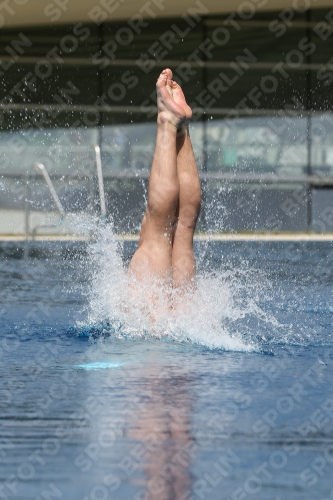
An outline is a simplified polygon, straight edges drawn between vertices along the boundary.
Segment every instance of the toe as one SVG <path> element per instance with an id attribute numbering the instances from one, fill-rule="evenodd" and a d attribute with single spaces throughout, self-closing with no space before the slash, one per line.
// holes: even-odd
<path id="1" fill-rule="evenodd" d="M 168 81 L 166 87 L 166 88 L 170 96 L 173 97 L 173 92 L 171 87 L 168 83 Z"/>
<path id="2" fill-rule="evenodd" d="M 162 72 L 159 77 L 157 81 L 157 86 L 162 87 L 167 85 L 167 74 L 166 76 L 165 72 Z"/>
<path id="3" fill-rule="evenodd" d="M 172 69 L 167 68 L 161 73 L 165 73 L 166 74 L 168 79 L 171 80 L 172 80 L 173 74 L 171 70 Z"/>

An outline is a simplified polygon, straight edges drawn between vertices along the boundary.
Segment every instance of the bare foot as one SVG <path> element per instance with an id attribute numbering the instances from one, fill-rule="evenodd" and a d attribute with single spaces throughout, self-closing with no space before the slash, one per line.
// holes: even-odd
<path id="1" fill-rule="evenodd" d="M 177 128 L 182 123 L 187 120 L 186 112 L 182 106 L 176 102 L 173 96 L 173 87 L 175 82 L 171 81 L 172 73 L 170 69 L 165 69 L 160 75 L 157 81 L 156 87 L 157 91 L 158 120 L 158 123 L 170 123 Z M 185 97 L 183 99 L 186 105 Z"/>
<path id="2" fill-rule="evenodd" d="M 184 109 L 186 117 L 185 122 L 187 123 L 191 120 L 192 116 L 192 110 L 188 104 L 187 103 L 183 92 L 182 89 L 178 83 L 172 80 L 171 79 L 171 84 L 172 94 L 174 101 L 178 104 Z"/>

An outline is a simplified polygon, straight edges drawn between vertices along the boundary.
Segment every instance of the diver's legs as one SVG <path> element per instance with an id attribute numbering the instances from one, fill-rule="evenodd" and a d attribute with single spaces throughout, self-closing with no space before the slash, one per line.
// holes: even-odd
<path id="1" fill-rule="evenodd" d="M 149 276 L 166 279 L 172 281 L 172 246 L 173 224 L 179 200 L 179 185 L 177 169 L 176 142 L 177 128 L 186 116 L 185 111 L 173 100 L 170 86 L 172 74 L 170 70 L 163 70 L 157 82 L 157 100 L 158 110 L 156 146 L 151 171 L 148 189 L 148 200 L 147 209 L 143 220 L 139 246 L 130 263 L 129 271 L 139 278 Z"/>
<path id="2" fill-rule="evenodd" d="M 173 285 L 176 288 L 185 287 L 192 283 L 196 272 L 196 268 L 193 247 L 193 236 L 201 205 L 201 190 L 198 172 L 189 133 L 188 126 L 184 126 L 178 131 L 177 140 L 177 167 L 180 190 L 179 197 L 178 220 L 175 226 L 172 253 Z"/>

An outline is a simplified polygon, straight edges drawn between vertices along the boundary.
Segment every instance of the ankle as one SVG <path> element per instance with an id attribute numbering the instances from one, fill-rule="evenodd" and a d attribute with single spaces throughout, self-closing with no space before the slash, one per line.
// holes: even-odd
<path id="1" fill-rule="evenodd" d="M 189 135 L 189 127 L 188 123 L 183 123 L 179 125 L 177 129 L 177 138 L 184 137 Z"/>
<path id="2" fill-rule="evenodd" d="M 157 120 L 157 124 L 158 128 L 168 129 L 177 132 L 177 125 L 167 112 L 162 111 L 158 113 Z"/>

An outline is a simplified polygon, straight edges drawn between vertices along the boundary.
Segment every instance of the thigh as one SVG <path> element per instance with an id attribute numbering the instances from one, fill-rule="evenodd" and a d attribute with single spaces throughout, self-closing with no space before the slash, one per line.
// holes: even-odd
<path id="1" fill-rule="evenodd" d="M 172 278 L 172 247 L 170 242 L 165 238 L 158 238 L 150 239 L 146 237 L 146 238 L 142 240 L 139 247 L 133 256 L 129 266 L 128 271 L 133 274 L 136 278 L 153 280 L 156 278 L 166 280 L 171 282 Z"/>

